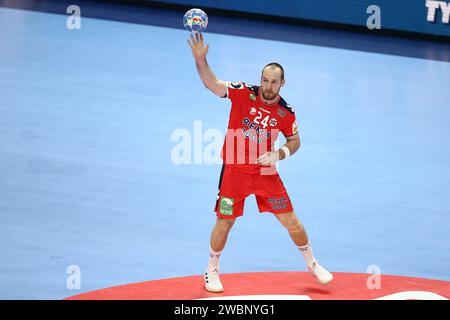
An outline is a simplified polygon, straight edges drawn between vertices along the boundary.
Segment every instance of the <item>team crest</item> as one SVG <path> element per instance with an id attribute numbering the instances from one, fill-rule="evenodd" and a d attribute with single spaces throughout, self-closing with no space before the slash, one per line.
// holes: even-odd
<path id="1" fill-rule="evenodd" d="M 269 123 L 271 127 L 272 126 L 273 127 L 277 125 L 277 120 L 275 118 L 271 118 L 273 119 L 270 119 Z"/>
<path id="2" fill-rule="evenodd" d="M 256 98 L 255 94 L 251 93 L 249 96 L 249 99 L 253 101 L 257 100 L 256 99 Z"/>
<path id="3" fill-rule="evenodd" d="M 282 110 L 284 109 L 278 108 L 277 113 L 280 117 L 284 118 L 286 115 L 286 111 Z"/>

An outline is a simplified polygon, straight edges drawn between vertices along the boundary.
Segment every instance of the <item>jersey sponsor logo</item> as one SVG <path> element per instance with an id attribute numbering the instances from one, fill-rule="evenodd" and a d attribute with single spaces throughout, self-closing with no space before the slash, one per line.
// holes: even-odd
<path id="1" fill-rule="evenodd" d="M 268 139 L 270 136 L 270 132 L 261 127 L 258 122 L 252 121 L 251 122 L 249 118 L 245 117 L 242 122 L 242 123 L 245 127 L 243 129 L 243 134 L 244 134 L 246 138 L 250 138 L 257 141 L 257 143 L 261 143 L 264 139 Z"/>
<path id="2" fill-rule="evenodd" d="M 222 196 L 220 200 L 220 214 L 225 215 L 230 215 L 230 217 L 233 213 L 234 198 L 230 198 L 224 197 Z"/>
<path id="3" fill-rule="evenodd" d="M 257 112 L 256 108 L 252 107 L 250 109 L 250 115 L 255 115 Z"/>
<path id="4" fill-rule="evenodd" d="M 243 129 L 243 133 L 245 137 L 251 140 L 255 141 L 259 144 L 264 141 L 264 137 L 258 135 L 258 134 L 256 131 L 244 128 Z"/>
<path id="5" fill-rule="evenodd" d="M 297 133 L 298 131 L 298 127 L 296 121 L 294 121 L 292 125 L 292 131 L 293 135 Z"/>

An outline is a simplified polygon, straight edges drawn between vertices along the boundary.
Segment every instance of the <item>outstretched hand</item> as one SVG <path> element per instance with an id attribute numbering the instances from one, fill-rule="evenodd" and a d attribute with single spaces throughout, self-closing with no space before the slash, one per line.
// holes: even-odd
<path id="1" fill-rule="evenodd" d="M 188 39 L 187 41 L 192 51 L 193 56 L 196 61 L 199 61 L 205 59 L 208 52 L 209 46 L 210 45 L 204 45 L 203 35 L 200 32 L 200 36 L 197 32 L 197 34 L 195 34 L 195 38 L 191 33 L 190 40 Z"/>

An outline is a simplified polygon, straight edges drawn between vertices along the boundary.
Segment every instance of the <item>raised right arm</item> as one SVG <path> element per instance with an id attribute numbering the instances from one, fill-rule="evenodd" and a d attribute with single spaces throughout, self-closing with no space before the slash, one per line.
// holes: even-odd
<path id="1" fill-rule="evenodd" d="M 212 91 L 216 95 L 221 97 L 225 97 L 227 93 L 227 83 L 217 78 L 207 63 L 206 56 L 208 52 L 209 45 L 204 46 L 203 34 L 196 34 L 195 39 L 192 34 L 190 41 L 188 39 L 188 43 L 191 48 L 195 61 L 197 70 L 200 77 L 205 87 Z"/>

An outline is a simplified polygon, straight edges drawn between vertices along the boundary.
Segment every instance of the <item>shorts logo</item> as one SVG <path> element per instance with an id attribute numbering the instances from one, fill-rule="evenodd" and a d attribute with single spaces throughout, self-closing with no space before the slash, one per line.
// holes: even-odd
<path id="1" fill-rule="evenodd" d="M 255 115 L 257 111 L 256 108 L 252 107 L 251 109 L 250 107 L 250 115 Z"/>
<path id="2" fill-rule="evenodd" d="M 287 198 L 285 197 L 278 198 L 274 197 L 269 197 L 268 200 L 269 203 L 283 203 L 287 202 Z"/>
<path id="3" fill-rule="evenodd" d="M 273 210 L 280 210 L 287 209 L 287 198 L 285 197 L 278 198 L 274 197 L 270 197 L 269 196 L 268 201 L 271 206 Z"/>
<path id="4" fill-rule="evenodd" d="M 225 215 L 230 215 L 230 217 L 233 213 L 234 198 L 230 198 L 224 197 L 222 196 L 220 200 L 220 214 Z"/>

